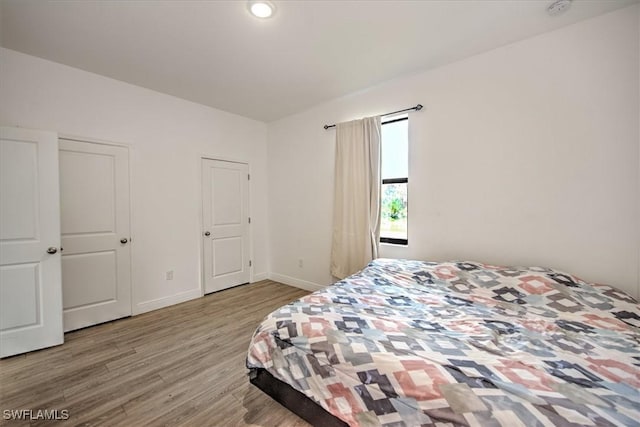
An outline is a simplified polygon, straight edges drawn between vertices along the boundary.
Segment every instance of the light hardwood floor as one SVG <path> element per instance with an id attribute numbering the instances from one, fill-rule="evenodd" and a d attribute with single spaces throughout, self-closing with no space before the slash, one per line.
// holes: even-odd
<path id="1" fill-rule="evenodd" d="M 71 418 L 64 425 L 182 426 L 309 426 L 305 422 L 281 406 L 249 383 L 244 363 L 250 339 L 259 322 L 271 311 L 309 292 L 270 281 L 237 287 L 174 306 L 65 334 L 65 345 L 0 360 L 0 425 L 26 425 L 30 423 L 3 420 L 2 411 L 14 409 L 67 409 Z M 31 424 L 54 425 L 50 420 Z"/>

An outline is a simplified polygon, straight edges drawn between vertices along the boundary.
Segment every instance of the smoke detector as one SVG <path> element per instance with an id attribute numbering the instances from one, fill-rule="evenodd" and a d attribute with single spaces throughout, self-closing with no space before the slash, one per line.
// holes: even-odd
<path id="1" fill-rule="evenodd" d="M 553 3 L 547 7 L 547 13 L 552 16 L 560 15 L 561 14 L 568 10 L 571 6 L 571 4 L 572 0 L 558 0 Z"/>

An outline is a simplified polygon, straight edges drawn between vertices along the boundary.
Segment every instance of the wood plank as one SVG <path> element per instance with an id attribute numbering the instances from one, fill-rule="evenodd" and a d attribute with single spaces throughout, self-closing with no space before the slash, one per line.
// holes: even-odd
<path id="1" fill-rule="evenodd" d="M 65 424 L 89 426 L 170 425 L 305 426 L 309 425 L 249 384 L 245 364 L 246 352 L 252 335 L 260 321 L 270 312 L 309 293 L 302 290 L 266 280 L 258 283 L 236 287 L 177 305 L 136 316 L 67 333 L 64 345 L 0 360 L 0 409 L 68 409 L 71 417 Z M 24 422 L 0 420 L 0 425 L 30 425 Z M 59 423 L 47 421 L 47 425 Z"/>

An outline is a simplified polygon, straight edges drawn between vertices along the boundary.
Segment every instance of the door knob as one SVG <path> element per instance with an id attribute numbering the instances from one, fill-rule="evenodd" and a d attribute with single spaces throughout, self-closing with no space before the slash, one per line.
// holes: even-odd
<path id="1" fill-rule="evenodd" d="M 206 237 L 210 236 L 211 233 L 208 231 L 207 230 L 204 234 L 205 237 L 206 235 Z"/>
<path id="2" fill-rule="evenodd" d="M 57 253 L 57 248 L 53 247 L 49 247 L 47 250 L 48 255 L 49 254 L 53 254 Z"/>
<path id="3" fill-rule="evenodd" d="M 122 244 L 126 244 L 128 241 L 128 239 L 126 238 L 122 238 L 121 240 L 120 238 L 120 243 Z"/>

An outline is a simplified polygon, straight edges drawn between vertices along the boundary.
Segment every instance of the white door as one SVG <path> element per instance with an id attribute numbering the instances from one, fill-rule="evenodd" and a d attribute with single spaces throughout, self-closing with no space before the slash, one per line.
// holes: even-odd
<path id="1" fill-rule="evenodd" d="M 60 177 L 62 250 L 62 276 L 64 319 L 64 330 L 68 331 L 120 318 L 131 315 L 129 184 L 128 149 L 124 147 L 60 139 Z"/>
<path id="2" fill-rule="evenodd" d="M 203 188 L 203 232 L 204 276 L 205 294 L 249 282 L 250 277 L 249 242 L 249 222 L 248 165 L 243 163 L 203 159 L 202 164 Z"/>
<path id="3" fill-rule="evenodd" d="M 60 243 L 59 185 L 58 174 L 58 139 L 55 133 L 8 128 L 2 127 L 0 131 L 0 357 L 5 357 L 63 343 Z"/>

